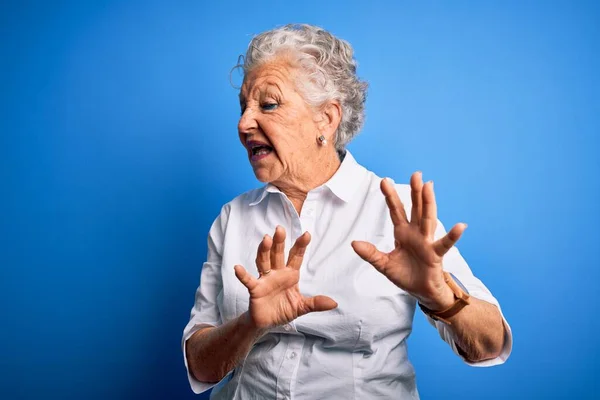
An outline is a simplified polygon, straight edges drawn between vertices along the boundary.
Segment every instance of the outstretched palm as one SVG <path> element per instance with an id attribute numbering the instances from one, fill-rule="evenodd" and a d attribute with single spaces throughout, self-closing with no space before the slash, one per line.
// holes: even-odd
<path id="1" fill-rule="evenodd" d="M 305 297 L 301 294 L 298 287 L 300 269 L 305 251 L 311 239 L 310 234 L 306 232 L 298 238 L 289 253 L 288 261 L 286 265 L 284 250 L 286 233 L 283 227 L 278 226 L 273 237 L 265 235 L 258 248 L 256 262 L 260 277 L 256 279 L 240 265 L 235 265 L 235 273 L 237 277 L 247 288 L 250 294 L 249 315 L 254 324 L 259 328 L 268 328 L 288 323 L 302 315 L 316 311 L 326 311 L 337 307 L 337 302 L 326 296 Z"/>
<path id="2" fill-rule="evenodd" d="M 434 235 L 437 224 L 437 209 L 433 187 L 433 181 L 423 184 L 420 173 L 414 173 L 411 178 L 411 189 L 412 207 L 410 223 L 393 184 L 387 179 L 382 180 L 381 189 L 386 199 L 394 227 L 395 249 L 388 253 L 383 253 L 370 243 L 354 241 L 352 245 L 357 254 L 370 263 L 396 285 L 414 296 L 425 305 L 431 305 L 436 308 L 443 302 L 442 297 L 447 291 L 447 286 L 444 281 L 442 266 L 443 257 L 459 239 L 466 228 L 466 224 L 457 224 L 442 238 L 435 242 Z"/>

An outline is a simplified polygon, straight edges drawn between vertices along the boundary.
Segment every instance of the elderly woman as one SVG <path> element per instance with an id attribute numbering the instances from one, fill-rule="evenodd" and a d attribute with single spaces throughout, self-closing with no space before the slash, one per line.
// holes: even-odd
<path id="1" fill-rule="evenodd" d="M 257 35 L 250 43 L 243 65 L 244 79 L 239 96 L 242 110 L 237 132 L 256 176 L 265 186 L 243 194 L 224 205 L 208 236 L 208 258 L 203 267 L 191 318 L 184 331 L 182 344 L 190 383 L 196 394 L 215 386 L 211 399 L 417 399 L 414 370 L 407 358 L 407 343 L 417 302 L 452 350 L 469 365 L 486 366 L 504 363 L 511 351 L 511 333 L 495 298 L 473 274 L 455 247 L 467 224 L 457 224 L 446 233 L 438 219 L 433 182 L 423 183 L 420 171 L 412 175 L 409 185 L 395 184 L 389 179 L 382 179 L 359 164 L 345 147 L 363 126 L 366 85 L 357 78 L 353 51 L 348 43 L 319 28 L 306 25 L 290 25 Z"/>

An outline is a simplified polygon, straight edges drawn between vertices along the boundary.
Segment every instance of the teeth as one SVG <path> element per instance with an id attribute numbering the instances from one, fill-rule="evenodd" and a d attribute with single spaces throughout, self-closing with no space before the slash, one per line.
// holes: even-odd
<path id="1" fill-rule="evenodd" d="M 263 155 L 268 154 L 270 153 L 272 149 L 266 146 L 257 146 L 253 148 L 252 149 L 252 154 L 256 156 L 257 155 Z"/>
<path id="2" fill-rule="evenodd" d="M 270 153 L 269 152 L 269 150 L 263 148 L 263 149 L 258 150 L 256 153 L 256 155 L 261 155 Z"/>

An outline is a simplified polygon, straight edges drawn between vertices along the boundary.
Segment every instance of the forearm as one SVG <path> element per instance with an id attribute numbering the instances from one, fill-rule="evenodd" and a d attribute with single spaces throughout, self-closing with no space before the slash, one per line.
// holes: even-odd
<path id="1" fill-rule="evenodd" d="M 256 341 L 265 332 L 251 324 L 248 314 L 244 313 L 237 318 L 221 326 L 212 328 L 205 328 L 193 334 L 186 342 L 186 352 L 189 369 L 193 376 L 201 382 L 218 382 L 246 356 Z"/>
<path id="2" fill-rule="evenodd" d="M 472 362 L 481 361 L 498 357 L 502 350 L 504 343 L 504 325 L 502 317 L 498 309 L 495 305 L 471 296 L 469 305 L 465 307 L 458 313 L 452 317 L 448 318 L 450 323 L 449 327 L 454 336 L 455 342 L 461 354 L 468 360 Z"/>

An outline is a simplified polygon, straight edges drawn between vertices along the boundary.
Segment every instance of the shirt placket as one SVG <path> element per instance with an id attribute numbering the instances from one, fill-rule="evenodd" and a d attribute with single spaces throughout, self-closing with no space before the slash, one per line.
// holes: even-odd
<path id="1" fill-rule="evenodd" d="M 300 362 L 301 355 L 305 340 L 304 335 L 296 331 L 294 322 L 284 325 L 283 329 L 291 334 L 286 336 L 287 346 L 280 369 L 277 381 L 277 400 L 286 400 L 293 399 L 293 389 Z M 319 190 L 308 193 L 299 216 L 289 199 L 285 198 L 284 202 L 288 212 L 291 216 L 291 224 L 292 231 L 288 236 L 290 243 L 290 248 L 298 237 L 303 233 L 307 231 L 312 234 L 315 227 L 315 219 L 319 194 Z M 309 245 L 304 255 L 303 266 L 307 263 L 311 246 Z"/>
<path id="2" fill-rule="evenodd" d="M 292 391 L 294 379 L 295 380 L 299 365 L 301 352 L 304 344 L 304 336 L 300 333 L 295 333 L 286 337 L 287 346 L 277 379 L 277 400 L 289 400 L 293 399 L 293 393 Z"/>
<path id="3" fill-rule="evenodd" d="M 301 231 L 299 235 L 307 231 L 314 237 L 315 221 L 320 193 L 320 189 L 316 189 L 316 190 L 309 192 L 306 198 L 301 211 L 300 220 Z M 308 254 L 311 248 L 310 244 L 305 254 L 304 261 L 308 260 L 310 258 Z"/>

